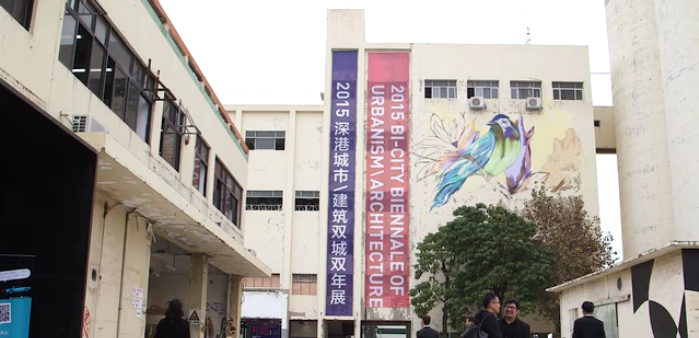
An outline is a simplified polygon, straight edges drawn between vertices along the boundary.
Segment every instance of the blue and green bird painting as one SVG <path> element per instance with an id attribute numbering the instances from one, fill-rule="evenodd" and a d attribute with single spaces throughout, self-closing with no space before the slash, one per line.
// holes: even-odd
<path id="1" fill-rule="evenodd" d="M 531 166 L 529 141 L 535 128 L 525 131 L 521 114 L 517 122 L 513 122 L 507 115 L 497 113 L 486 125 L 490 128 L 483 136 L 479 137 L 479 133 L 472 130 L 468 135 L 463 134 L 453 140 L 451 149 L 445 153 L 437 160 L 438 164 L 432 170 L 436 171 L 438 181 L 430 210 L 445 205 L 449 200 L 464 184 L 469 177 L 476 176 L 482 176 L 487 180 L 505 173 L 507 189 L 511 195 L 518 191 L 531 175 Z"/>

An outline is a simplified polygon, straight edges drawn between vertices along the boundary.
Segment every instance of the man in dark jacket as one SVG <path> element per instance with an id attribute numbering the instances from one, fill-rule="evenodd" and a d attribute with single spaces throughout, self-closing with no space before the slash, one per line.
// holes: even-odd
<path id="1" fill-rule="evenodd" d="M 478 312 L 474 317 L 473 322 L 479 325 L 482 331 L 488 334 L 490 338 L 502 338 L 501 332 L 496 315 L 500 312 L 500 307 L 501 307 L 499 298 L 494 293 L 488 293 L 483 298 L 482 303 L 483 309 Z"/>
<path id="2" fill-rule="evenodd" d="M 531 338 L 530 330 L 530 326 L 526 323 L 518 318 L 517 316 L 519 309 L 519 303 L 514 299 L 509 299 L 504 304 L 504 316 L 499 322 L 502 335 L 503 338 Z"/>
<path id="3" fill-rule="evenodd" d="M 421 329 L 417 331 L 417 338 L 439 338 L 440 336 L 439 332 L 433 329 L 429 326 L 431 321 L 431 317 L 427 315 L 423 317 L 422 318 L 422 327 Z"/>
<path id="4" fill-rule="evenodd" d="M 606 338 L 603 322 L 594 317 L 593 318 L 594 304 L 589 301 L 585 301 L 582 305 L 583 317 L 578 319 L 574 322 L 572 338 Z"/>

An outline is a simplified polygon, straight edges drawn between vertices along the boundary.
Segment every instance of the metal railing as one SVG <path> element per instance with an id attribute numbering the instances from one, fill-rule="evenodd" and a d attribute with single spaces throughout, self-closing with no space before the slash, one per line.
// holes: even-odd
<path id="1" fill-rule="evenodd" d="M 246 206 L 246 210 L 257 211 L 281 211 L 282 209 L 282 205 L 255 205 L 247 204 Z"/>
<path id="2" fill-rule="evenodd" d="M 295 205 L 295 211 L 319 211 L 319 206 L 315 205 Z"/>

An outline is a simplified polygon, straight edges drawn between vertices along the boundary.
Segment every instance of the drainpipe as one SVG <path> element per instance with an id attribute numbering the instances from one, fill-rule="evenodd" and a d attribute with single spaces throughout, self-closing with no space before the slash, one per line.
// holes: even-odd
<path id="1" fill-rule="evenodd" d="M 125 230 L 124 234 L 122 256 L 121 269 L 120 284 L 118 296 L 118 305 L 119 303 L 117 322 L 116 337 L 120 337 L 120 329 L 122 309 L 122 298 L 124 286 L 124 277 L 126 261 L 125 262 L 127 245 L 129 216 L 130 216 L 132 212 L 130 209 L 125 215 Z"/>
<path id="2" fill-rule="evenodd" d="M 233 276 L 229 274 L 228 277 L 227 297 L 227 303 L 226 301 L 227 311 L 227 317 L 232 319 L 231 316 L 232 312 L 231 311 L 232 308 L 231 303 L 231 291 L 233 284 Z"/>

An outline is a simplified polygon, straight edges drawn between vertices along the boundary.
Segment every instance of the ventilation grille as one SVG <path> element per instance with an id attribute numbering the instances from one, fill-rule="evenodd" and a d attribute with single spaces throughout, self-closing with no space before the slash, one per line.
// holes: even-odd
<path id="1" fill-rule="evenodd" d="M 77 116 L 73 116 L 73 121 L 72 128 L 73 132 L 78 133 L 86 132 L 87 126 L 87 120 L 88 116 L 86 115 L 75 115 Z"/>

